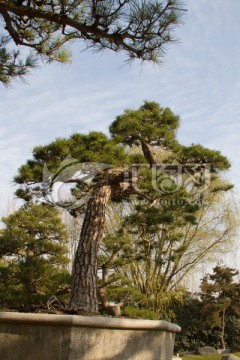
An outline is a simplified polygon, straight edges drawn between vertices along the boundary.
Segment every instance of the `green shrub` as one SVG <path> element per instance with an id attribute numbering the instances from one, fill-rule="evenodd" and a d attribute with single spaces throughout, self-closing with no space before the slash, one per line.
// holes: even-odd
<path id="1" fill-rule="evenodd" d="M 154 320 L 155 319 L 159 319 L 159 314 L 151 310 L 142 308 L 142 309 L 137 308 L 132 306 L 126 306 L 123 310 L 122 314 L 126 316 L 143 318 L 148 319 Z"/>

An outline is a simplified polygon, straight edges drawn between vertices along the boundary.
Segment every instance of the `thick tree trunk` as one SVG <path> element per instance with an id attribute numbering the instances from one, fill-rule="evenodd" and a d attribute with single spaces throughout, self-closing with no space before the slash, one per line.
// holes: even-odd
<path id="1" fill-rule="evenodd" d="M 97 258 L 99 246 L 102 237 L 105 220 L 105 212 L 107 203 L 111 195 L 111 185 L 105 181 L 105 182 L 102 181 L 96 186 L 88 203 L 86 212 L 80 236 L 79 243 L 74 262 L 73 277 L 70 305 L 70 309 L 81 310 L 86 312 L 97 313 L 98 311 L 97 286 L 97 279 L 98 263 Z"/>

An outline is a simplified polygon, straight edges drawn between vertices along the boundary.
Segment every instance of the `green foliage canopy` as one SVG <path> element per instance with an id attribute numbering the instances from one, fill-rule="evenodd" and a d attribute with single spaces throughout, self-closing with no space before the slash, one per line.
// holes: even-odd
<path id="1" fill-rule="evenodd" d="M 232 318 L 232 316 L 239 318 L 240 316 L 240 286 L 239 282 L 234 282 L 234 277 L 240 273 L 237 270 L 224 266 L 217 265 L 213 270 L 213 274 L 207 274 L 203 279 L 201 285 L 201 298 L 204 305 L 203 308 L 203 313 L 205 314 L 205 318 L 208 324 L 213 328 L 215 327 L 221 329 L 220 337 L 223 348 L 225 348 L 226 337 L 225 332 L 229 317 Z"/>
<path id="2" fill-rule="evenodd" d="M 67 255 L 67 234 L 59 213 L 56 209 L 41 205 L 29 203 L 25 205 L 7 218 L 3 218 L 3 222 L 7 228 L 1 231 L 0 240 L 0 252 L 1 258 L 0 275 L 0 290 L 1 306 L 11 308 L 19 308 L 38 304 L 42 301 L 46 302 L 50 296 L 55 295 L 62 288 L 69 286 L 69 275 L 67 267 L 69 261 Z"/>
<path id="3" fill-rule="evenodd" d="M 21 187 L 17 192 L 18 196 L 28 201 L 37 197 L 43 197 L 45 189 L 41 179 L 46 165 L 53 182 L 61 180 L 58 175 L 66 169 L 66 177 L 61 178 L 63 182 L 77 183 L 76 187 L 72 189 L 73 193 L 82 197 L 81 179 L 77 181 L 74 177 L 75 166 L 72 171 L 68 170 L 68 165 L 72 163 L 73 159 L 78 163 L 100 162 L 109 164 L 108 169 L 94 175 L 90 182 L 86 184 L 86 191 L 91 199 L 80 209 L 74 209 L 73 213 L 87 209 L 84 213 L 84 227 L 87 233 L 82 233 L 79 244 L 83 245 L 83 241 L 89 242 L 92 236 L 96 237 L 104 232 L 105 214 L 110 200 L 121 202 L 128 200 L 128 205 L 115 234 L 110 234 L 111 238 L 121 242 L 121 237 L 128 231 L 126 238 L 132 238 L 136 257 L 131 259 L 140 265 L 136 279 L 141 273 L 141 266 L 146 267 L 146 275 L 141 283 L 135 280 L 144 295 L 154 297 L 159 289 L 164 291 L 169 287 L 174 286 L 172 279 L 178 275 L 181 279 L 191 266 L 200 260 L 207 250 L 206 246 L 188 260 L 181 262 L 185 255 L 190 253 L 192 237 L 185 234 L 190 233 L 190 227 L 198 226 L 199 211 L 204 208 L 204 199 L 209 197 L 206 208 L 212 203 L 211 194 L 227 190 L 232 187 L 227 184 L 222 185 L 220 178 L 221 172 L 228 169 L 230 165 L 227 159 L 218 151 L 207 149 L 199 145 L 183 146 L 176 141 L 176 132 L 179 125 L 179 117 L 173 114 L 170 109 L 164 109 L 154 102 L 145 101 L 143 105 L 137 110 L 126 110 L 123 115 L 118 116 L 110 127 L 111 138 L 99 132 L 92 132 L 88 135 L 80 134 L 74 134 L 68 139 L 58 139 L 49 145 L 36 147 L 33 152 L 33 158 L 20 168 L 15 180 Z M 188 182 L 188 174 L 184 173 L 180 185 L 175 187 L 174 181 L 165 172 L 165 164 L 175 171 L 172 177 L 178 178 L 178 165 L 183 168 L 196 162 L 197 177 L 191 176 Z M 209 179 L 205 178 L 202 172 L 206 163 L 209 167 Z M 143 165 L 135 171 L 134 166 L 136 159 L 141 159 Z M 159 303 L 159 293 L 156 297 L 155 308 Z M 111 253 L 119 250 L 109 247 L 111 259 Z M 91 224 L 99 223 L 99 227 L 91 228 Z M 171 185 L 162 187 L 166 182 Z M 75 263 L 75 269 L 80 268 Z M 156 178 L 152 177 L 156 171 Z M 79 252 L 80 259 L 83 253 Z M 94 249 L 96 255 L 98 249 Z"/>

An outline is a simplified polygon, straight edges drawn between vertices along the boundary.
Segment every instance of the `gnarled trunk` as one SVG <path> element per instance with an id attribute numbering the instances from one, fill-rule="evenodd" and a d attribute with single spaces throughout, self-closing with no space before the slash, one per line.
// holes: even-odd
<path id="1" fill-rule="evenodd" d="M 81 310 L 94 313 L 98 312 L 97 285 L 97 279 L 98 263 L 97 258 L 99 246 L 103 232 L 105 220 L 105 212 L 107 203 L 111 195 L 111 185 L 106 181 L 102 181 L 96 186 L 88 203 L 86 212 L 80 236 L 79 243 L 74 262 L 73 277 L 71 296 L 70 304 L 70 308 Z"/>

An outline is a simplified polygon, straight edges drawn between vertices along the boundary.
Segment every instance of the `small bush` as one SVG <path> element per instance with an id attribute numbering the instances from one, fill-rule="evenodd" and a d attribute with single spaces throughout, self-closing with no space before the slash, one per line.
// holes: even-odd
<path id="1" fill-rule="evenodd" d="M 159 319 L 159 314 L 153 311 L 154 310 L 144 309 L 145 308 L 140 309 L 135 307 L 130 306 L 126 306 L 123 310 L 123 315 L 132 317 L 136 317 L 148 319 L 154 320 L 155 319 Z"/>

